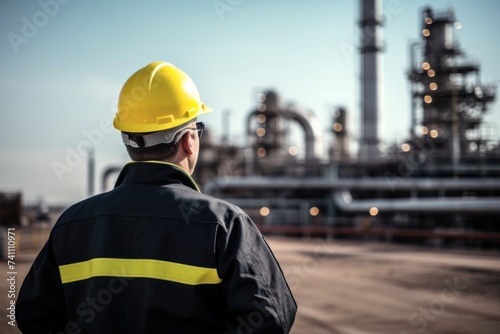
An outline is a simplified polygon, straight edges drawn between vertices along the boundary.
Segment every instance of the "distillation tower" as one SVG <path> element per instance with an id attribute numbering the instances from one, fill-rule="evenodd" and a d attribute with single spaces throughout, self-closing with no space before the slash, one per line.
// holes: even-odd
<path id="1" fill-rule="evenodd" d="M 451 164 L 457 170 L 461 164 L 476 162 L 478 158 L 484 158 L 495 143 L 484 137 L 485 127 L 483 120 L 484 114 L 488 111 L 488 107 L 495 98 L 495 86 L 482 84 L 480 78 L 480 65 L 476 62 L 470 61 L 459 46 L 453 34 L 454 30 L 460 27 L 460 23 L 456 21 L 455 15 L 452 9 L 437 12 L 425 7 L 422 14 L 422 39 L 411 46 L 411 68 L 409 72 L 409 78 L 411 85 L 412 107 L 412 131 L 413 139 L 408 142 L 404 149 L 408 151 L 416 150 L 417 154 L 422 152 L 415 143 L 415 138 L 430 137 L 435 145 L 435 154 L 427 158 L 442 164 Z"/>

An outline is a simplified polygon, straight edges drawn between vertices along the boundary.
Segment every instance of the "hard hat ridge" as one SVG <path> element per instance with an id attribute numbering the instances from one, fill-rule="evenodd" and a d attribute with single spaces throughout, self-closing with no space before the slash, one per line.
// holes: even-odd
<path id="1" fill-rule="evenodd" d="M 202 102 L 197 88 L 193 81 L 187 74 L 170 63 L 164 62 L 153 62 L 135 72 L 125 83 L 120 93 L 117 112 L 113 124 L 115 128 L 123 132 L 132 133 L 144 133 L 153 132 L 175 128 L 187 123 L 200 115 L 213 111 Z"/>

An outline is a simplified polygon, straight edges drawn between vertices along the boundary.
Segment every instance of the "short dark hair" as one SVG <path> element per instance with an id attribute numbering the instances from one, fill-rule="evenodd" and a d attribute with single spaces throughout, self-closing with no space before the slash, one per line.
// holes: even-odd
<path id="1" fill-rule="evenodd" d="M 175 136 L 171 143 L 164 143 L 148 147 L 137 148 L 127 145 L 126 146 L 127 151 L 130 157 L 134 161 L 162 160 L 169 159 L 177 153 L 179 148 L 182 137 L 188 132 L 188 128 L 183 131 L 179 131 Z M 141 133 L 127 133 L 132 137 L 139 137 L 145 134 Z"/>

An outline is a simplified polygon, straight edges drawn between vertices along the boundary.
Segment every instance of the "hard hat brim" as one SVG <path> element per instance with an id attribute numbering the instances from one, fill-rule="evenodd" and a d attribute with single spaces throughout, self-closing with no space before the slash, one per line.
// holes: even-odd
<path id="1" fill-rule="evenodd" d="M 131 123 L 127 123 L 119 119 L 118 112 L 114 118 L 113 125 L 114 127 L 122 132 L 131 133 L 145 133 L 152 132 L 150 123 L 143 124 Z M 187 120 L 182 118 L 181 119 L 175 120 L 171 122 L 168 122 L 161 124 L 160 123 L 155 126 L 155 131 L 160 131 L 179 127 L 185 124 L 192 122 L 193 118 Z M 203 104 L 201 109 L 197 111 L 195 118 L 213 111 L 213 109 Z"/>

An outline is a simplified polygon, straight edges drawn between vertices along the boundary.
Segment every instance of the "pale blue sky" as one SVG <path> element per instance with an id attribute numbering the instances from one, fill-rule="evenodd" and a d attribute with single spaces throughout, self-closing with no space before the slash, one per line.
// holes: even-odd
<path id="1" fill-rule="evenodd" d="M 359 45 L 359 33 L 356 23 L 359 19 L 359 1 L 335 0 L 249 0 L 117 1 L 49 0 L 31 1 L 3 0 L 0 4 L 0 124 L 2 136 L 0 143 L 0 190 L 21 190 L 28 202 L 39 198 L 51 203 L 70 203 L 86 197 L 86 165 L 82 157 L 67 161 L 69 152 L 78 149 L 87 139 L 85 133 L 95 133 L 96 175 L 99 182 L 105 165 L 123 165 L 127 158 L 118 133 L 104 125 L 113 118 L 120 89 L 125 80 L 139 68 L 153 61 L 161 60 L 171 62 L 188 73 L 197 84 L 204 102 L 216 110 L 203 119 L 218 138 L 221 134 L 222 112 L 229 108 L 232 112 L 230 136 L 234 143 L 242 144 L 245 116 L 255 105 L 255 95 L 262 89 L 275 88 L 286 101 L 293 101 L 313 111 L 323 125 L 325 148 L 332 139 L 327 131 L 333 105 L 345 105 L 350 113 L 350 125 L 353 133 L 359 136 L 359 58 L 353 47 Z M 470 1 L 466 0 L 445 1 L 387 0 L 381 2 L 386 19 L 383 31 L 385 48 L 384 59 L 384 140 L 403 140 L 408 134 L 410 108 L 409 87 L 405 73 L 408 68 L 408 46 L 411 39 L 420 37 L 422 7 L 430 3 L 434 9 L 443 9 L 451 4 L 463 28 L 455 32 L 463 48 L 472 59 L 481 61 L 483 81 L 500 83 L 500 68 L 497 63 L 500 47 L 498 36 L 500 29 L 500 2 L 493 0 Z M 495 135 L 500 135 L 500 109 L 497 101 L 486 119 L 496 125 Z M 54 163 L 68 166 L 64 175 L 54 172 Z M 227 3 L 227 11 L 219 13 L 213 4 Z"/>

